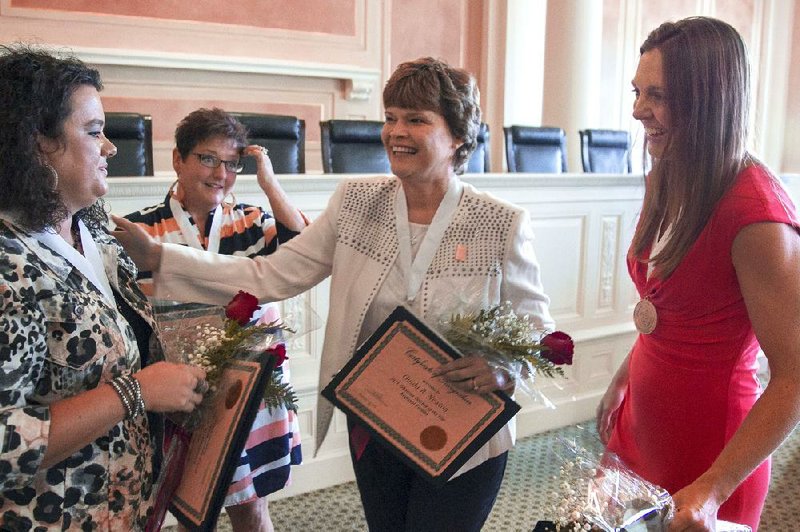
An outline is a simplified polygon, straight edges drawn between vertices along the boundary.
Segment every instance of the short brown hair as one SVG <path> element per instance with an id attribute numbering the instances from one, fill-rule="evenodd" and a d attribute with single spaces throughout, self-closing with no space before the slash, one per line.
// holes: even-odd
<path id="1" fill-rule="evenodd" d="M 205 108 L 200 108 L 187 115 L 178 125 L 175 132 L 176 147 L 181 156 L 185 160 L 198 144 L 212 138 L 220 137 L 233 140 L 240 151 L 248 145 L 248 129 L 234 117 L 222 109 L 216 108 L 209 109 Z"/>
<path id="2" fill-rule="evenodd" d="M 480 97 L 479 90 L 473 76 L 463 69 L 452 67 L 443 61 L 429 57 L 401 63 L 387 82 L 383 92 L 384 108 L 397 107 L 433 111 L 443 116 L 453 136 L 464 143 L 454 153 L 453 165 L 457 173 L 462 173 L 472 153 L 477 145 L 477 136 L 481 121 Z"/>

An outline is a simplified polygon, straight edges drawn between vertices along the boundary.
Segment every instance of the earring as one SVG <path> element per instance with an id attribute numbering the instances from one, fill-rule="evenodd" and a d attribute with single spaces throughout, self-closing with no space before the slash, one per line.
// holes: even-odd
<path id="1" fill-rule="evenodd" d="M 231 190 L 223 199 L 223 203 L 226 203 L 232 205 L 230 206 L 236 205 L 236 200 L 235 196 Z M 230 198 L 229 200 L 227 199 Z"/>
<path id="2" fill-rule="evenodd" d="M 54 167 L 48 163 L 44 162 L 46 163 L 43 163 L 44 167 L 48 169 L 50 172 L 52 176 L 53 180 L 53 184 L 52 189 L 54 190 L 57 188 L 59 177 Z"/>

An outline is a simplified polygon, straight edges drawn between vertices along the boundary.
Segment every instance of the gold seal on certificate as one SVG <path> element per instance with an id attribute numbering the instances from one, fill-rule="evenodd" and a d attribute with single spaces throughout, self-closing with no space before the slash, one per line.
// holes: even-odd
<path id="1" fill-rule="evenodd" d="M 503 392 L 481 394 L 464 392 L 452 386 L 440 376 L 433 376 L 434 369 L 461 356 L 453 347 L 403 307 L 398 307 L 357 351 L 353 357 L 324 389 L 321 394 L 366 428 L 373 438 L 393 451 L 399 458 L 434 482 L 445 482 L 490 438 L 514 416 L 520 407 Z"/>
<path id="2" fill-rule="evenodd" d="M 226 365 L 215 393 L 206 407 L 201 423 L 192 434 L 182 475 L 170 501 L 169 509 L 185 527 L 192 531 L 213 531 L 244 446 L 272 369 L 272 363 L 266 351 L 256 360 L 233 360 Z"/>
<path id="3" fill-rule="evenodd" d="M 650 334 L 655 330 L 657 323 L 657 312 L 655 306 L 647 299 L 641 299 L 636 305 L 633 312 L 634 323 L 638 331 L 643 334 Z"/>

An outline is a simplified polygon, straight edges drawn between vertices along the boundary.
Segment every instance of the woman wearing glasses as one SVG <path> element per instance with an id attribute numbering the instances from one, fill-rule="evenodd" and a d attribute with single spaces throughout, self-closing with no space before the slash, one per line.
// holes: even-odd
<path id="1" fill-rule="evenodd" d="M 159 241 L 179 244 L 227 255 L 253 257 L 273 253 L 280 243 L 288 241 L 306 226 L 307 220 L 289 201 L 276 178 L 266 149 L 256 145 L 248 145 L 246 127 L 220 108 L 195 110 L 180 122 L 175 132 L 176 146 L 173 152 L 173 166 L 178 177 L 162 203 L 130 214 L 126 218 L 138 224 Z M 262 403 L 225 502 L 226 509 L 235 530 L 272 531 L 266 500 L 260 499 L 284 487 L 288 483 L 290 466 L 301 462 L 299 429 L 295 412 L 282 408 L 269 410 Z M 240 159 L 249 156 L 256 158 L 258 183 L 268 198 L 274 217 L 257 206 L 226 201 L 243 166 Z M 140 272 L 142 289 L 150 295 L 150 272 Z M 268 307 L 266 312 L 277 318 L 277 310 Z"/>
<path id="2" fill-rule="evenodd" d="M 150 235 L 162 242 L 175 243 L 228 255 L 253 256 L 270 254 L 276 250 L 279 242 L 286 242 L 306 226 L 306 219 L 289 201 L 276 178 L 266 150 L 258 145 L 248 145 L 246 128 L 236 119 L 221 109 L 207 109 L 201 108 L 187 115 L 179 124 L 175 133 L 176 146 L 173 151 L 173 165 L 177 178 L 162 203 L 129 214 L 126 218 L 144 227 Z M 243 169 L 242 156 L 256 158 L 258 183 L 268 198 L 273 216 L 256 206 L 224 201 L 232 192 L 238 173 Z M 141 272 L 144 282 L 140 282 L 149 296 L 149 272 Z"/>

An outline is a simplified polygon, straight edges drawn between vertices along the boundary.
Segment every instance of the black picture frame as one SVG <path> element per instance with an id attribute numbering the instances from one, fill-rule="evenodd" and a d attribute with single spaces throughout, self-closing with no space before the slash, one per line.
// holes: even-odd
<path id="1" fill-rule="evenodd" d="M 169 504 L 169 510 L 186 529 L 196 532 L 210 532 L 214 530 L 243 449 L 248 437 L 266 386 L 274 369 L 275 359 L 268 350 L 247 361 L 234 360 L 226 370 L 243 371 L 252 377 L 247 395 L 233 408 L 241 408 L 234 426 L 212 426 L 207 428 L 212 431 L 220 431 L 225 442 L 221 454 L 212 456 L 204 456 L 203 461 L 209 461 L 216 470 L 209 480 L 209 485 L 204 485 L 197 488 L 203 495 L 202 505 L 195 505 L 179 495 L 181 489 L 176 489 Z M 194 434 L 204 429 L 202 423 Z M 184 469 L 192 467 L 187 458 L 187 462 Z M 189 455 L 191 456 L 191 441 Z"/>
<path id="2" fill-rule="evenodd" d="M 419 335 L 413 339 L 420 347 L 435 346 L 429 354 L 442 364 L 463 356 L 452 345 L 403 306 L 398 306 L 366 341 L 356 351 L 350 360 L 321 392 L 323 396 L 369 431 L 372 437 L 393 452 L 398 458 L 434 484 L 444 484 L 493 436 L 520 410 L 520 406 L 502 391 L 474 395 L 475 400 L 485 402 L 493 418 L 480 427 L 476 426 L 469 436 L 469 443 L 454 447 L 454 453 L 444 460 L 425 468 L 416 461 L 420 459 L 420 447 L 401 435 L 392 426 L 394 421 L 387 419 L 377 419 L 370 408 L 347 394 L 348 384 L 358 380 L 364 366 L 361 361 L 368 357 L 375 357 L 385 343 L 387 335 L 398 334 Z M 378 426 L 393 436 L 391 440 L 374 427 Z M 370 358 L 364 362 L 369 365 Z"/>

